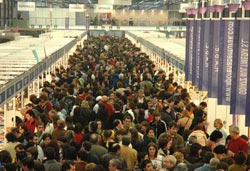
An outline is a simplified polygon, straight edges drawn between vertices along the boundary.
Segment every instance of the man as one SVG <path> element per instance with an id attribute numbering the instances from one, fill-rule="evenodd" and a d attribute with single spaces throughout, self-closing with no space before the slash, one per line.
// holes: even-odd
<path id="1" fill-rule="evenodd" d="M 211 159 L 215 157 L 213 153 L 211 152 L 206 152 L 203 157 L 203 160 L 204 164 L 200 167 L 197 168 L 193 171 L 208 171 L 212 170 L 209 165 Z"/>
<path id="2" fill-rule="evenodd" d="M 23 171 L 30 171 L 34 169 L 34 161 L 32 157 L 24 157 L 26 158 L 22 159 L 21 164 L 22 162 L 22 167 Z"/>
<path id="3" fill-rule="evenodd" d="M 152 122 L 151 121 L 150 126 L 154 128 L 156 138 L 157 138 L 159 137 L 161 133 L 163 133 L 167 131 L 166 123 L 162 120 L 161 121 L 161 116 L 159 112 L 155 111 L 157 112 L 154 112 L 154 118 Z"/>
<path id="4" fill-rule="evenodd" d="M 97 156 L 99 160 L 100 160 L 103 155 L 109 152 L 108 151 L 108 150 L 102 146 L 98 145 L 99 139 L 99 135 L 95 134 L 91 134 L 90 137 L 90 143 L 92 143 L 90 151 L 90 154 L 95 155 Z"/>
<path id="5" fill-rule="evenodd" d="M 115 133 L 116 135 L 118 131 L 123 128 L 123 127 L 122 123 L 120 119 L 115 119 L 113 123 L 113 127 L 114 127 L 113 129 Z"/>
<path id="6" fill-rule="evenodd" d="M 228 150 L 230 151 L 229 154 L 233 156 L 237 153 L 241 151 L 245 153 L 247 156 L 248 152 L 248 145 L 246 141 L 240 137 L 239 132 L 239 127 L 232 125 L 230 128 L 230 134 L 231 138 L 228 143 Z"/>
<path id="7" fill-rule="evenodd" d="M 111 159 L 109 163 L 109 171 L 118 171 L 122 170 L 122 165 L 119 159 Z"/>
<path id="8" fill-rule="evenodd" d="M 132 120 L 132 116 L 129 114 L 125 114 L 123 120 L 123 127 L 125 130 L 129 130 L 130 126 L 131 128 Z"/>
<path id="9" fill-rule="evenodd" d="M 47 159 L 44 164 L 45 170 L 46 171 L 61 171 L 61 167 L 62 167 L 61 163 L 56 161 L 55 158 L 55 153 L 56 153 L 54 148 L 52 147 L 47 147 L 45 151 L 45 155 L 47 158 Z"/>
<path id="10" fill-rule="evenodd" d="M 164 133 L 162 133 L 159 137 L 159 139 L 164 136 L 167 136 L 167 134 L 171 136 L 172 138 L 173 144 L 172 146 L 174 151 L 178 150 L 182 150 L 184 147 L 184 140 L 182 136 L 177 133 L 178 129 L 178 127 L 177 123 L 173 121 L 174 122 L 170 122 L 169 125 L 168 132 Z"/>
<path id="11" fill-rule="evenodd" d="M 45 129 L 44 124 L 43 122 L 38 122 L 36 126 L 36 132 L 35 133 L 38 139 L 38 144 L 40 144 L 42 140 L 43 135 L 45 130 L 44 127 Z"/>
<path id="12" fill-rule="evenodd" d="M 133 169 L 136 166 L 137 162 L 137 151 L 134 149 L 130 147 L 129 146 L 130 142 L 131 144 L 131 137 L 127 135 L 123 136 L 122 138 L 121 155 L 121 157 L 125 160 L 127 164 L 127 168 L 129 169 Z"/>

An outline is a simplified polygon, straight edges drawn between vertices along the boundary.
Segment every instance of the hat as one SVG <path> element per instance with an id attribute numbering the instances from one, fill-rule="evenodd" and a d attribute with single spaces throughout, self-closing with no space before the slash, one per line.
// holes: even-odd
<path id="1" fill-rule="evenodd" d="M 98 101 L 102 99 L 102 96 L 97 96 L 96 99 L 96 101 Z"/>
<path id="2" fill-rule="evenodd" d="M 234 132 L 238 134 L 239 134 L 239 127 L 235 126 L 236 125 L 232 125 L 230 128 L 230 132 Z"/>

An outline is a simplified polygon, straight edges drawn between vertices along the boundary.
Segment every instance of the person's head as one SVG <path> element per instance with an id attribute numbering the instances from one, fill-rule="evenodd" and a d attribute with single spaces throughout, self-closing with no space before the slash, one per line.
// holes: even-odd
<path id="1" fill-rule="evenodd" d="M 97 126 L 98 124 L 97 130 L 101 130 L 103 128 L 103 124 L 101 120 L 99 119 L 96 120 Z"/>
<path id="2" fill-rule="evenodd" d="M 115 128 L 119 129 L 118 130 L 122 128 L 123 124 L 122 126 L 122 123 L 120 119 L 115 119 L 113 122 L 114 129 Z"/>
<path id="3" fill-rule="evenodd" d="M 232 139 L 237 139 L 239 136 L 239 127 L 232 125 L 232 127 L 231 125 L 229 129 L 230 131 L 230 135 Z"/>
<path id="4" fill-rule="evenodd" d="M 180 152 L 177 151 L 173 153 L 173 155 L 176 159 L 177 161 L 177 165 L 179 163 L 183 163 L 184 161 L 184 154 L 181 152 Z"/>
<path id="5" fill-rule="evenodd" d="M 227 171 L 229 166 L 226 162 L 224 162 L 220 161 L 217 165 L 217 170 L 221 169 L 223 171 Z"/>
<path id="6" fill-rule="evenodd" d="M 37 133 L 42 134 L 44 131 L 44 123 L 42 122 L 38 122 L 36 126 L 37 132 Z"/>
<path id="7" fill-rule="evenodd" d="M 178 126 L 176 122 L 173 121 L 169 123 L 169 133 L 173 136 L 175 136 L 176 135 L 178 130 Z"/>
<path id="8" fill-rule="evenodd" d="M 51 134 L 47 133 L 44 133 L 44 134 L 42 138 L 45 145 L 46 146 L 48 146 L 50 143 L 52 139 L 52 138 Z"/>
<path id="9" fill-rule="evenodd" d="M 199 104 L 199 108 L 203 110 L 207 107 L 207 103 L 206 102 L 202 102 Z"/>
<path id="10" fill-rule="evenodd" d="M 209 139 L 214 142 L 217 143 L 218 143 L 223 136 L 221 132 L 217 130 L 214 130 L 210 135 Z"/>
<path id="11" fill-rule="evenodd" d="M 65 127 L 65 121 L 60 119 L 60 120 L 57 121 L 58 129 L 64 129 Z"/>
<path id="12" fill-rule="evenodd" d="M 16 155 L 16 162 L 19 167 L 23 166 L 22 165 L 21 160 L 22 162 L 22 158 L 23 160 L 26 156 L 27 158 L 27 153 L 24 151 L 20 151 L 22 152 L 17 152 Z"/>
<path id="13" fill-rule="evenodd" d="M 181 163 L 177 164 L 177 165 L 174 170 L 175 171 L 188 171 L 188 166 L 184 163 Z"/>
<path id="14" fill-rule="evenodd" d="M 129 129 L 132 122 L 132 116 L 129 114 L 125 114 L 123 120 L 123 126 L 125 129 Z"/>
<path id="15" fill-rule="evenodd" d="M 98 127 L 98 126 L 97 122 L 93 121 L 92 120 L 89 124 L 88 128 L 89 130 L 89 132 L 96 132 Z"/>
<path id="16" fill-rule="evenodd" d="M 131 136 L 127 135 L 124 135 L 122 138 L 122 145 L 128 146 L 131 142 Z"/>
<path id="17" fill-rule="evenodd" d="M 220 162 L 220 160 L 218 158 L 214 157 L 210 159 L 209 163 L 209 167 L 212 168 L 217 168 L 217 166 Z"/>
<path id="18" fill-rule="evenodd" d="M 155 136 L 155 132 L 153 127 L 148 127 L 146 133 L 148 137 L 154 138 Z"/>
<path id="19" fill-rule="evenodd" d="M 3 150 L 1 151 L 0 152 L 0 162 L 3 163 L 7 163 L 12 162 L 12 158 L 10 154 L 7 150 Z"/>
<path id="20" fill-rule="evenodd" d="M 90 143 L 94 144 L 98 144 L 99 137 L 98 134 L 93 133 L 93 134 L 90 135 Z"/>
<path id="21" fill-rule="evenodd" d="M 199 156 L 201 151 L 202 146 L 198 143 L 195 143 L 191 145 L 190 148 L 190 154 L 193 156 Z"/>
<path id="22" fill-rule="evenodd" d="M 32 157 L 24 157 L 26 158 L 22 159 L 21 163 L 22 161 L 22 167 L 24 171 L 28 171 L 34 168 L 34 161 Z"/>
<path id="23" fill-rule="evenodd" d="M 165 168 L 169 169 L 175 167 L 176 163 L 177 163 L 177 159 L 172 155 L 167 155 L 164 159 L 163 163 L 164 163 Z"/>
<path id="24" fill-rule="evenodd" d="M 91 150 L 92 144 L 88 141 L 84 141 L 82 144 L 82 146 L 84 150 L 85 151 L 89 152 Z"/>
<path id="25" fill-rule="evenodd" d="M 121 160 L 117 159 L 113 158 L 115 159 L 111 159 L 109 162 L 109 171 L 114 171 L 122 169 L 122 165 Z"/>
<path id="26" fill-rule="evenodd" d="M 30 157 L 34 159 L 35 160 L 37 160 L 38 155 L 38 151 L 37 147 L 33 146 L 31 147 L 30 147 L 26 149 L 27 157 Z"/>
<path id="27" fill-rule="evenodd" d="M 149 143 L 147 147 L 147 152 L 148 156 L 153 157 L 157 157 L 158 151 L 157 145 L 154 143 Z"/>
<path id="28" fill-rule="evenodd" d="M 164 150 L 169 150 L 172 146 L 173 141 L 172 143 L 172 137 L 168 135 L 166 136 L 164 136 L 158 139 L 158 144 L 159 148 L 163 149 Z"/>
<path id="29" fill-rule="evenodd" d="M 148 126 L 149 128 L 149 122 L 147 121 L 142 121 L 141 124 L 141 131 L 144 135 L 147 131 Z"/>
<path id="30" fill-rule="evenodd" d="M 215 119 L 214 122 L 214 127 L 217 129 L 219 129 L 223 127 L 223 124 L 221 119 Z"/>
<path id="31" fill-rule="evenodd" d="M 221 159 L 226 157 L 227 151 L 226 147 L 223 145 L 217 145 L 214 149 L 213 151 L 216 157 L 221 160 Z"/>
<path id="32" fill-rule="evenodd" d="M 33 110 L 28 110 L 25 115 L 26 120 L 30 122 L 32 122 L 35 118 L 35 112 L 34 114 Z"/>
<path id="33" fill-rule="evenodd" d="M 205 163 L 209 164 L 210 160 L 215 157 L 213 153 L 208 151 L 206 152 L 205 153 L 203 157 L 203 159 L 204 163 Z"/>
<path id="34" fill-rule="evenodd" d="M 25 146 L 22 144 L 17 144 L 15 147 L 15 152 L 17 153 L 18 152 L 25 151 Z"/>
<path id="35" fill-rule="evenodd" d="M 236 153 L 234 157 L 235 164 L 241 165 L 245 164 L 247 157 L 246 159 L 246 154 L 244 152 L 240 151 L 241 152 Z"/>
<path id="36" fill-rule="evenodd" d="M 120 155 L 120 152 L 121 148 L 120 144 L 116 143 L 115 142 L 112 146 L 110 151 L 119 155 Z"/>
<path id="37" fill-rule="evenodd" d="M 140 167 L 142 167 L 142 171 L 153 171 L 153 166 L 152 162 L 148 159 L 147 159 L 142 162 L 142 166 Z"/>
<path id="38" fill-rule="evenodd" d="M 75 171 L 76 170 L 75 166 L 74 161 L 70 160 L 68 160 L 64 161 L 64 163 L 62 165 L 61 171 Z"/>
<path id="39" fill-rule="evenodd" d="M 159 122 L 161 118 L 161 114 L 157 111 L 155 111 L 154 114 L 154 120 L 155 122 Z"/>
<path id="40" fill-rule="evenodd" d="M 45 155 L 49 161 L 50 160 L 55 159 L 55 155 L 56 151 L 55 151 L 54 147 L 47 147 L 45 150 Z"/>
<path id="41" fill-rule="evenodd" d="M 10 132 L 6 134 L 5 137 L 7 140 L 7 142 L 16 142 L 17 140 L 16 136 L 11 132 Z"/>

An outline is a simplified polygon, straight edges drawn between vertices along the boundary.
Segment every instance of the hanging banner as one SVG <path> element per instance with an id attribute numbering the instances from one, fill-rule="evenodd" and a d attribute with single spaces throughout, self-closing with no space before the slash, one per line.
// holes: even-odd
<path id="1" fill-rule="evenodd" d="M 198 23 L 197 22 L 199 21 L 195 20 L 194 19 L 193 30 L 193 44 L 192 49 L 193 47 L 192 53 L 193 51 L 192 56 L 192 68 L 191 66 L 192 74 L 192 81 L 193 85 L 195 85 L 197 72 L 196 67 L 196 56 L 197 40 L 198 37 L 197 32 L 197 25 Z"/>
<path id="2" fill-rule="evenodd" d="M 188 20 L 186 22 L 186 51 L 185 55 L 186 53 L 185 58 L 185 74 L 186 72 L 185 76 L 185 80 L 190 81 L 189 76 L 189 50 L 190 50 L 189 46 L 191 45 L 189 43 L 190 39 L 189 41 L 190 37 L 190 22 L 192 21 Z M 169 63 L 169 60 L 168 61 Z"/>
<path id="3" fill-rule="evenodd" d="M 113 11 L 113 5 L 103 5 L 95 4 L 94 11 L 94 13 L 108 13 Z"/>
<path id="4" fill-rule="evenodd" d="M 193 64 L 195 68 L 195 82 L 193 84 L 198 87 L 200 86 L 199 81 L 200 83 L 200 66 L 201 68 L 200 64 L 201 50 L 201 25 L 202 21 L 199 20 L 195 22 L 198 24 L 196 25 L 197 29 L 196 27 L 196 32 L 195 32 L 197 36 L 196 39 L 196 48 L 195 46 L 196 55 L 193 57 L 196 59 L 194 64 Z"/>
<path id="5" fill-rule="evenodd" d="M 220 86 L 218 88 L 218 104 L 223 105 L 230 105 L 231 96 L 232 76 L 233 56 L 235 40 L 235 38 L 234 34 L 238 31 L 236 21 L 232 20 L 226 20 L 224 21 L 223 22 L 223 26 L 224 34 L 222 44 L 223 42 L 223 50 L 221 58 L 222 58 L 222 61 L 220 61 L 221 76 L 218 82 Z"/>
<path id="6" fill-rule="evenodd" d="M 210 27 L 210 20 L 206 20 L 208 21 L 202 21 L 201 26 L 201 39 L 199 40 L 203 40 L 201 42 L 200 62 L 199 73 L 200 84 L 199 82 L 199 89 L 203 91 L 207 91 L 208 89 L 208 65 L 209 53 L 209 49 Z"/>
<path id="7" fill-rule="evenodd" d="M 105 5 L 132 5 L 132 1 L 130 0 L 98 0 L 98 4 Z"/>
<path id="8" fill-rule="evenodd" d="M 242 21 L 237 21 L 239 26 L 239 30 L 238 32 L 239 39 L 237 45 L 238 55 L 234 55 L 233 59 L 233 71 L 236 71 L 237 71 L 235 75 L 233 73 L 233 77 L 232 80 L 236 80 L 232 82 L 232 88 L 235 86 L 236 91 L 231 90 L 231 95 L 230 112 L 233 114 L 245 114 L 247 89 L 247 75 L 248 69 L 249 49 L 249 41 L 250 43 L 249 34 L 249 28 L 250 30 L 249 24 L 249 20 L 240 20 Z M 234 79 L 234 75 L 235 76 L 237 77 Z M 235 70 L 234 69 L 235 67 L 237 69 Z M 237 34 L 237 33 L 233 33 L 236 34 Z"/>
<path id="9" fill-rule="evenodd" d="M 219 20 L 213 20 L 215 21 L 211 21 L 210 33 L 210 43 L 209 62 L 208 71 L 209 69 L 208 81 L 209 79 L 208 86 L 208 96 L 211 98 L 217 98 L 218 84 L 218 80 L 219 62 L 220 44 L 220 27 L 221 21 Z"/>
<path id="10" fill-rule="evenodd" d="M 35 11 L 35 2 L 19 2 L 18 0 L 17 9 L 19 11 Z"/>
<path id="11" fill-rule="evenodd" d="M 245 126 L 248 126 L 249 128 L 250 124 L 250 98 L 246 98 L 246 103 L 245 107 L 246 105 L 245 112 L 246 117 L 245 122 Z M 247 77 L 248 78 L 247 81 L 247 93 L 246 97 L 250 97 L 250 78 L 249 80 L 250 76 L 250 67 L 248 67 Z M 248 29 L 250 29 L 250 21 L 248 21 Z M 248 58 L 250 55 L 250 49 L 248 52 Z M 250 60 L 248 60 L 248 66 L 250 65 Z M 249 38 L 250 40 L 250 36 L 249 34 Z"/>
<path id="12" fill-rule="evenodd" d="M 188 47 L 187 51 L 188 51 L 186 60 L 187 60 L 186 69 L 187 73 L 186 71 L 187 79 L 185 80 L 189 81 L 192 81 L 192 77 L 193 65 L 192 66 L 193 62 L 193 53 L 194 49 L 193 45 L 194 39 L 194 22 L 195 24 L 194 20 L 190 20 L 189 23 L 189 28 L 188 28 L 189 30 L 188 43 L 186 47 L 187 49 Z"/>
<path id="13" fill-rule="evenodd" d="M 85 6 L 82 4 L 69 4 L 69 11 L 72 12 L 82 12 L 86 11 Z"/>

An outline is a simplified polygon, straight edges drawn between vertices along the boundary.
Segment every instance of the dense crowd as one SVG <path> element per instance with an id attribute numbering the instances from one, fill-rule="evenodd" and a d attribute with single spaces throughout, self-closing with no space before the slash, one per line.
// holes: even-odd
<path id="1" fill-rule="evenodd" d="M 40 96 L 32 95 L 29 98 L 30 103 L 26 104 L 25 109 L 22 109 L 23 118 L 16 117 L 16 127 L 6 134 L 7 142 L 0 153 L 1 170 L 14 171 L 98 171 L 130 171 L 134 170 L 149 171 L 242 171 L 248 170 L 248 139 L 245 135 L 240 136 L 239 127 L 232 125 L 229 130 L 230 134 L 224 129 L 222 120 L 217 118 L 214 122 L 214 131 L 209 135 L 206 131 L 207 121 L 206 102 L 201 102 L 197 107 L 192 101 L 187 90 L 173 80 L 175 73 L 167 74 L 162 70 L 157 70 L 155 65 L 146 54 L 124 37 L 110 37 L 105 35 L 100 37 L 88 37 L 69 58 L 67 69 L 62 66 L 51 73 L 51 81 L 45 81 L 40 91 Z"/>

